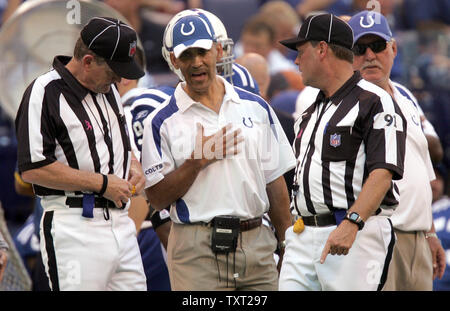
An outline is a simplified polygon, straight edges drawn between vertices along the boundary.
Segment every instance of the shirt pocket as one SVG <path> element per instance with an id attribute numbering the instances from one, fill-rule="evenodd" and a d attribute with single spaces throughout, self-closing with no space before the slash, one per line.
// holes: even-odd
<path id="1" fill-rule="evenodd" d="M 322 147 L 322 161 L 345 161 L 355 159 L 358 151 L 359 145 L 356 137 L 352 133 L 352 126 L 327 126 L 324 135 Z"/>

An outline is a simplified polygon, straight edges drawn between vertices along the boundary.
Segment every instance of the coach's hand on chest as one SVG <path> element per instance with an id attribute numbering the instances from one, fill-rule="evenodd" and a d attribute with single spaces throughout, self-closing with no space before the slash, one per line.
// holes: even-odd
<path id="1" fill-rule="evenodd" d="M 262 144 L 261 140 L 268 134 L 263 131 L 270 131 L 271 127 L 262 123 L 257 117 L 236 116 L 230 119 L 218 119 L 213 121 L 202 118 L 192 117 L 189 121 L 171 129 L 169 134 L 172 142 L 170 149 L 177 166 L 180 166 L 187 159 L 191 157 L 193 152 L 200 156 L 200 150 L 196 149 L 196 140 L 200 140 L 197 125 L 203 126 L 203 139 L 208 140 L 202 143 L 203 155 L 210 157 L 215 157 L 220 160 L 224 158 L 228 159 L 260 159 L 265 152 L 270 152 L 270 150 L 261 150 L 268 144 Z M 228 152 L 225 157 L 220 154 L 220 148 L 215 147 L 221 144 L 228 146 L 235 144 L 238 140 L 240 142 L 236 144 L 236 152 Z M 225 135 L 220 131 L 227 127 Z M 239 132 L 238 136 L 231 134 Z"/>

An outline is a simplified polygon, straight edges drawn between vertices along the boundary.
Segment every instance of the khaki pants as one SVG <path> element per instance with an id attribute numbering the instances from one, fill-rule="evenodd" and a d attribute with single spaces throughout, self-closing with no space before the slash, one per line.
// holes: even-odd
<path id="1" fill-rule="evenodd" d="M 413 290 L 424 291 L 432 291 L 432 279 L 433 273 L 431 252 L 427 241 L 426 240 L 424 232 L 420 231 L 408 232 L 395 230 L 397 241 L 394 248 L 393 257 L 389 268 L 387 281 L 383 289 L 385 291 L 409 291 Z"/>
<path id="2" fill-rule="evenodd" d="M 259 227 L 239 234 L 237 249 L 235 253 L 215 255 L 211 249 L 211 234 L 212 228 L 200 225 L 181 225 L 173 222 L 168 242 L 168 266 L 172 290 L 194 291 L 199 290 L 205 291 L 218 290 L 260 290 L 264 291 L 277 290 L 278 286 L 278 274 L 273 254 L 276 248 L 277 243 L 273 233 L 268 227 L 263 225 Z"/>

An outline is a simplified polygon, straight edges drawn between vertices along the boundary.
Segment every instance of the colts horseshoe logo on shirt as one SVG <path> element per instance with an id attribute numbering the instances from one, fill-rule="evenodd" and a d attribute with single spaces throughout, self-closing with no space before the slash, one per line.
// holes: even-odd
<path id="1" fill-rule="evenodd" d="M 249 119 L 249 123 L 247 122 L 246 121 L 246 117 L 243 117 L 243 124 L 247 127 L 249 128 L 253 128 L 253 122 L 250 117 L 247 117 L 248 121 Z"/>

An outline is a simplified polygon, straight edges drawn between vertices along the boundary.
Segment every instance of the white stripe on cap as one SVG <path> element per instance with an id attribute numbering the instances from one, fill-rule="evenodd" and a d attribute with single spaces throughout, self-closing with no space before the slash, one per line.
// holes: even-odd
<path id="1" fill-rule="evenodd" d="M 116 23 L 112 21 L 104 18 L 98 17 L 94 17 L 91 19 L 98 19 L 108 22 L 112 24 L 114 24 Z"/>
<path id="2" fill-rule="evenodd" d="M 215 33 L 213 37 L 213 33 L 211 31 L 210 27 L 203 18 L 200 18 L 200 19 L 205 26 L 205 28 L 206 28 L 208 32 L 211 37 L 215 38 Z"/>
<path id="3" fill-rule="evenodd" d="M 328 41 L 327 41 L 329 44 L 330 40 L 332 27 L 333 15 L 334 14 L 330 14 L 330 23 L 329 30 Z"/>
<path id="4" fill-rule="evenodd" d="M 112 54 L 110 58 L 111 61 L 113 57 L 117 48 L 120 38 L 120 26 L 118 23 L 117 28 L 117 32 L 118 34 L 116 44 Z"/>
<path id="5" fill-rule="evenodd" d="M 88 46 L 89 50 L 94 41 L 108 29 L 111 27 L 114 27 L 114 25 L 111 25 L 107 27 L 97 35 L 93 38 Z"/>
<path id="6" fill-rule="evenodd" d="M 305 40 L 306 39 L 308 38 L 309 28 L 310 30 L 310 25 L 312 21 L 315 17 L 319 16 L 320 15 L 317 15 L 313 16 L 310 20 L 308 24 L 307 32 L 305 36 Z"/>

